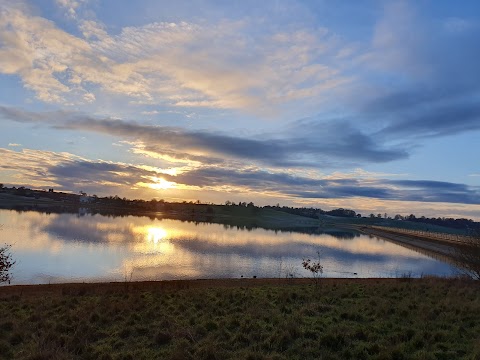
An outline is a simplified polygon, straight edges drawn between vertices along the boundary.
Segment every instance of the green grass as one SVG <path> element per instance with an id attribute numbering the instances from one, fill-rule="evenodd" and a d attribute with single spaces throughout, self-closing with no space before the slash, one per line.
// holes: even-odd
<path id="1" fill-rule="evenodd" d="M 343 280 L 327 279 L 318 287 L 306 284 L 250 286 L 256 281 L 245 282 L 244 286 L 171 289 L 162 287 L 132 288 L 134 283 L 100 292 L 78 285 L 62 285 L 62 290 L 55 293 L 41 290 L 29 294 L 13 293 L 0 288 L 0 358 L 7 359 L 262 359 L 480 359 L 480 291 L 478 282 L 436 279 Z"/>
<path id="2" fill-rule="evenodd" d="M 214 210 L 214 215 L 211 221 L 234 226 L 257 227 L 261 227 L 269 229 L 278 229 L 292 227 L 320 226 L 320 222 L 316 219 L 309 218 L 271 209 L 241 207 L 235 206 L 211 206 Z"/>

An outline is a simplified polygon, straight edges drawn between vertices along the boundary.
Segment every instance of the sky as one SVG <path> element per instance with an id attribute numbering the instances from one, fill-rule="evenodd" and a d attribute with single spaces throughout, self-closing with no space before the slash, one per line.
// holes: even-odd
<path id="1" fill-rule="evenodd" d="M 346 1 L 268 0 L 264 1 L 56 0 L 18 1 L 0 0 L 0 183 L 11 185 L 119 197 L 220 203 L 242 201 L 274 205 L 318 207 L 326 210 L 341 207 L 365 214 L 373 213 L 480 218 L 480 3 L 476 1 Z"/>

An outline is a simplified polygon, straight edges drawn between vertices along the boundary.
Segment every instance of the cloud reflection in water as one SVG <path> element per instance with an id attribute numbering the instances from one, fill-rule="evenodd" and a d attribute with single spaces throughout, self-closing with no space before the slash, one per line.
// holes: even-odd
<path id="1" fill-rule="evenodd" d="M 451 275 L 453 268 L 449 265 L 384 240 L 370 237 L 354 232 L 333 232 L 325 234 L 308 233 L 259 229 L 241 230 L 222 225 L 128 216 L 124 217 L 86 216 L 81 217 L 70 214 L 47 214 L 0 210 L 0 222 L 5 225 L 0 235 L 3 241 L 15 239 L 12 251 L 18 261 L 14 271 L 15 283 L 33 283 L 75 281 L 123 281 L 127 275 L 132 274 L 132 280 L 148 280 L 253 276 L 266 277 L 282 277 L 282 266 L 294 267 L 298 276 L 308 276 L 301 268 L 301 258 L 314 256 L 319 248 L 327 277 L 352 276 L 355 271 L 359 277 L 381 277 L 398 275 L 402 273 Z"/>

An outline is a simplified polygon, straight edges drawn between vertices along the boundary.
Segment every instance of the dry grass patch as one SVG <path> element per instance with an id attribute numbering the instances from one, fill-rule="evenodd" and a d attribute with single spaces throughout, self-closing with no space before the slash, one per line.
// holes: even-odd
<path id="1" fill-rule="evenodd" d="M 0 358 L 7 359 L 298 359 L 312 358 L 333 359 L 480 359 L 480 283 L 453 279 L 415 279 L 407 282 L 398 280 L 342 280 L 326 279 L 319 287 L 302 281 L 278 284 L 274 281 L 213 282 L 155 283 L 133 283 L 128 287 L 115 284 L 62 285 L 19 288 L 0 288 Z"/>

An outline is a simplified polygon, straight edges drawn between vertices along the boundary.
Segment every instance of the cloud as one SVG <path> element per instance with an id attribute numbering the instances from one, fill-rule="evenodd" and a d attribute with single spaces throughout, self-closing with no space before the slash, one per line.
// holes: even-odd
<path id="1" fill-rule="evenodd" d="M 56 178 L 56 182 L 64 188 L 78 188 L 79 184 L 89 184 L 93 182 L 99 185 L 103 184 L 116 185 L 122 185 L 128 187 L 134 186 L 139 180 L 146 176 L 151 176 L 155 173 L 141 169 L 137 167 L 121 164 L 117 164 L 106 162 L 96 162 L 81 160 L 79 161 L 73 161 L 66 163 L 57 164 L 48 168 L 48 172 Z"/>
<path id="2" fill-rule="evenodd" d="M 189 130 L 171 127 L 145 125 L 130 121 L 106 119 L 99 119 L 78 113 L 61 111 L 40 113 L 28 112 L 20 109 L 0 106 L 0 115 L 7 119 L 19 122 L 44 124 L 59 129 L 78 130 L 94 132 L 131 139 L 142 143 L 141 150 L 174 158 L 183 158 L 204 163 L 217 163 L 226 159 L 252 161 L 275 167 L 335 167 L 334 161 L 351 163 L 374 162 L 386 162 L 407 157 L 408 153 L 403 149 L 386 147 L 368 135 L 341 121 L 319 123 L 312 120 L 296 122 L 276 135 L 259 134 L 248 137 L 240 137 L 213 131 Z"/>
<path id="3" fill-rule="evenodd" d="M 151 110 L 153 111 L 142 111 L 141 114 L 146 115 L 155 115 L 159 114 L 159 111 L 155 110 Z"/>
<path id="4" fill-rule="evenodd" d="M 0 164 L 0 170 L 5 173 L 14 173 L 13 178 L 16 183 L 27 185 L 32 184 L 36 186 L 49 186 L 55 183 L 55 177 L 47 171 L 53 166 L 78 159 L 75 155 L 64 153 L 58 153 L 47 151 L 24 149 L 20 151 L 16 151 L 0 148 L 0 156 L 3 160 Z"/>
<path id="5" fill-rule="evenodd" d="M 477 64 L 480 60 L 480 48 L 477 43 L 480 36 L 480 27 L 474 26 L 472 22 L 462 18 L 446 19 L 444 23 L 431 20 L 407 2 L 388 2 L 385 6 L 385 13 L 382 19 L 377 25 L 370 54 L 364 56 L 365 64 L 370 70 L 365 76 L 377 75 L 369 78 L 377 90 L 363 96 L 355 119 L 366 119 L 373 124 L 377 124 L 378 136 L 388 139 L 414 140 L 418 138 L 447 136 L 480 130 L 480 108 L 478 104 L 478 94 L 480 90 L 480 74 L 477 70 Z M 384 79 L 390 79 L 385 85 Z"/>
<path id="6" fill-rule="evenodd" d="M 20 147 L 23 145 L 16 143 L 9 143 L 8 146 L 11 147 Z"/>
<path id="7" fill-rule="evenodd" d="M 443 136 L 450 136 L 456 134 L 480 130 L 480 105 L 472 102 L 470 103 L 459 103 L 452 105 L 441 105 L 429 110 L 418 112 L 403 112 L 403 118 L 383 128 L 378 134 L 380 136 L 401 137 L 399 136 L 421 137 L 434 136 L 432 137 Z"/>
<path id="8" fill-rule="evenodd" d="M 124 27 L 117 35 L 111 35 L 104 24 L 92 19 L 78 19 L 77 11 L 83 2 L 78 0 L 57 0 L 57 5 L 66 10 L 67 16 L 76 19 L 83 38 L 67 33 L 48 20 L 31 14 L 27 8 L 6 4 L 2 5 L 0 16 L 0 41 L 3 45 L 0 51 L 0 68 L 2 73 L 19 75 L 26 87 L 34 91 L 38 99 L 47 102 L 70 104 L 95 101 L 95 92 L 117 94 L 128 97 L 135 101 L 173 106 L 239 109 L 252 112 L 270 113 L 284 104 L 321 96 L 328 98 L 334 89 L 350 82 L 352 76 L 346 76 L 337 64 L 337 54 L 344 52 L 344 46 L 334 34 L 325 29 L 305 29 L 298 26 L 290 31 L 281 30 L 261 19 L 247 18 L 240 20 L 224 19 L 215 23 L 156 22 L 138 26 Z M 252 32 L 252 27 L 262 31 Z"/>
<path id="9" fill-rule="evenodd" d="M 140 166 L 100 161 L 91 161 L 72 154 L 37 150 L 25 149 L 21 151 L 14 151 L 0 148 L 0 155 L 2 159 L 0 166 L 0 171 L 14 173 L 15 185 L 21 184 L 29 186 L 52 187 L 70 191 L 82 190 L 93 193 L 94 192 L 115 193 L 121 188 L 126 191 L 141 181 L 148 181 L 153 184 L 156 177 L 161 175 L 158 170 L 147 170 Z"/>
<path id="10" fill-rule="evenodd" d="M 91 54 L 91 48 L 89 44 L 82 40 L 59 29 L 51 22 L 43 18 L 26 15 L 24 6 L 7 4 L 1 4 L 0 9 L 0 71 L 5 74 L 14 74 L 20 76 L 25 87 L 35 92 L 38 99 L 47 102 L 66 102 L 65 94 L 83 92 L 84 90 L 69 86 L 68 78 L 76 75 L 71 71 L 72 59 L 76 59 L 80 62 L 85 62 Z"/>
<path id="11" fill-rule="evenodd" d="M 347 207 L 351 208 L 357 199 L 368 199 L 369 203 L 388 201 L 426 203 L 461 204 L 478 206 L 480 202 L 480 188 L 457 183 L 422 180 L 398 180 L 370 177 L 350 177 L 296 176 L 284 171 L 269 171 L 253 167 L 233 168 L 217 167 L 185 168 L 176 174 L 161 169 L 122 163 L 89 160 L 69 154 L 26 149 L 15 151 L 0 148 L 1 163 L 0 171 L 14 171 L 16 184 L 23 184 L 44 187 L 52 187 L 70 191 L 77 191 L 81 190 L 102 195 L 111 194 L 120 194 L 154 196 L 154 191 L 147 192 L 148 188 L 153 189 L 161 180 L 175 183 L 176 188 L 187 188 L 202 192 L 209 191 L 220 191 L 225 195 L 225 190 L 243 194 L 257 194 L 265 197 L 272 196 L 295 202 L 310 201 L 317 199 L 327 200 L 332 199 L 338 204 L 343 198 L 353 202 Z M 366 206 L 363 202 L 362 208 Z"/>
<path id="12" fill-rule="evenodd" d="M 65 10 L 65 15 L 70 18 L 75 19 L 77 18 L 77 10 L 82 4 L 87 2 L 89 0 L 55 0 L 55 1 L 57 5 Z"/>
<path id="13" fill-rule="evenodd" d="M 245 192 L 253 191 L 275 193 L 294 197 L 310 199 L 314 198 L 329 199 L 356 198 L 354 197 L 423 202 L 438 202 L 472 204 L 480 204 L 480 187 L 472 187 L 462 184 L 446 182 L 421 180 L 396 180 L 372 178 L 335 178 L 294 176 L 284 172 L 270 172 L 252 168 L 230 169 L 213 167 L 209 168 L 205 167 L 188 171 L 176 176 L 171 176 L 167 180 L 203 187 L 219 187 L 223 185 L 235 186 Z"/>

